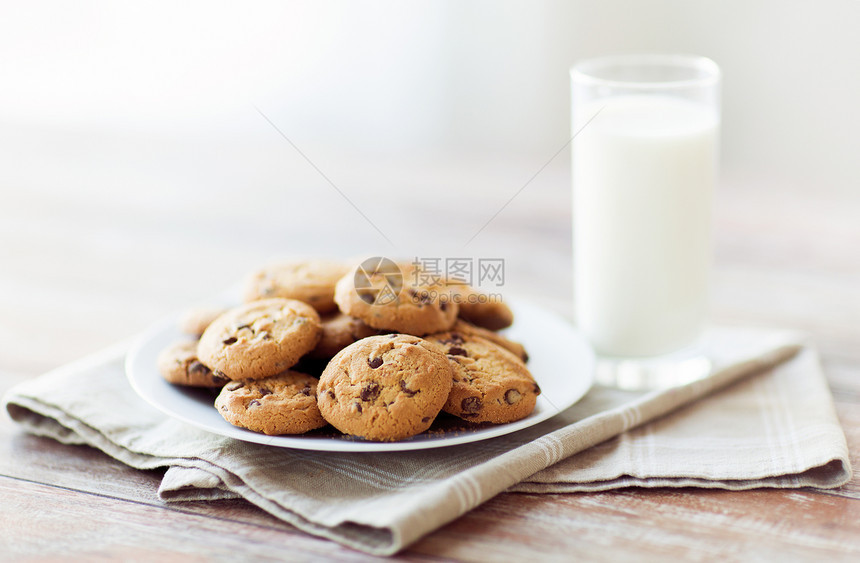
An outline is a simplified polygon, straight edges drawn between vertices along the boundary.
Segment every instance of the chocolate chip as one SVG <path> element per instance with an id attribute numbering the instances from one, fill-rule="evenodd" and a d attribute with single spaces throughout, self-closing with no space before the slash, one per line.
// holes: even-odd
<path id="1" fill-rule="evenodd" d="M 353 403 L 353 408 L 357 413 L 361 414 L 363 411 L 363 409 L 360 403 L 356 401 L 356 402 Z"/>
<path id="2" fill-rule="evenodd" d="M 412 298 L 413 303 L 420 305 L 428 304 L 432 303 L 432 298 L 429 292 L 425 290 L 419 292 L 412 288 L 407 291 Z"/>
<path id="3" fill-rule="evenodd" d="M 194 361 L 188 366 L 187 371 L 188 375 L 204 375 L 208 374 L 210 370 L 205 365 L 198 361 Z M 215 379 L 215 376 L 212 377 Z M 224 378 L 225 380 L 228 378 Z"/>
<path id="4" fill-rule="evenodd" d="M 234 391 L 244 387 L 245 383 L 243 382 L 234 382 L 227 384 L 226 389 L 229 391 Z M 220 372 L 215 372 L 216 375 Z"/>
<path id="5" fill-rule="evenodd" d="M 223 341 L 223 344 L 226 345 L 231 345 L 237 342 L 239 340 L 235 337 L 231 337 Z"/>
<path id="6" fill-rule="evenodd" d="M 458 415 L 462 418 L 474 418 L 480 415 L 478 414 L 480 413 L 465 413 L 465 412 Z"/>
<path id="7" fill-rule="evenodd" d="M 461 356 L 469 357 L 468 356 L 468 354 L 466 350 L 458 346 L 453 346 L 447 351 L 448 355 Z"/>
<path id="8" fill-rule="evenodd" d="M 261 396 L 264 396 L 272 394 L 272 392 L 270 389 L 263 387 L 264 388 L 260 388 L 260 392 Z"/>
<path id="9" fill-rule="evenodd" d="M 374 302 L 374 296 L 370 293 L 369 293 L 364 292 L 359 294 L 359 297 L 365 302 L 369 304 L 373 304 Z"/>
<path id="10" fill-rule="evenodd" d="M 258 406 L 261 404 L 258 400 L 254 399 L 248 403 L 248 407 L 246 408 L 249 408 L 253 406 Z"/>
<path id="11" fill-rule="evenodd" d="M 300 391 L 301 394 L 308 396 L 310 396 L 311 392 L 309 385 L 305 385 Z"/>
<path id="12" fill-rule="evenodd" d="M 379 397 L 381 390 L 379 385 L 376 381 L 372 381 L 365 384 L 360 393 L 360 399 L 363 401 L 373 401 Z"/>
<path id="13" fill-rule="evenodd" d="M 380 357 L 374 357 L 376 358 L 372 358 L 368 359 L 368 363 L 369 365 L 372 369 L 376 369 L 383 365 L 383 359 Z"/>
<path id="14" fill-rule="evenodd" d="M 214 373 L 210 373 L 210 377 L 213 383 L 219 384 L 223 384 L 229 382 L 230 380 L 224 376 Z"/>
<path id="15" fill-rule="evenodd" d="M 427 416 L 422 418 L 422 423 L 426 423 L 430 421 L 431 419 L 431 417 Z"/>
<path id="16" fill-rule="evenodd" d="M 522 361 L 524 362 L 528 362 L 529 358 L 529 357 L 528 353 L 524 350 L 523 352 Z M 539 390 L 538 391 L 539 393 Z"/>
<path id="17" fill-rule="evenodd" d="M 542 391 L 537 383 L 535 383 L 534 386 L 534 392 L 536 395 L 540 395 Z"/>
<path id="18" fill-rule="evenodd" d="M 250 325 L 248 324 L 243 324 L 238 326 L 234 329 L 237 333 L 239 330 L 246 329 L 250 329 Z"/>
<path id="19" fill-rule="evenodd" d="M 327 394 L 331 400 L 335 400 L 336 398 L 335 394 L 332 390 L 328 390 Z"/>
<path id="20" fill-rule="evenodd" d="M 460 416 L 469 414 L 474 415 L 478 413 L 482 408 L 482 402 L 480 398 L 476 397 L 466 397 L 461 402 L 461 408 L 462 412 Z"/>
<path id="21" fill-rule="evenodd" d="M 444 312 L 447 311 L 447 303 L 445 302 L 441 302 L 440 305 L 440 310 Z"/>
<path id="22" fill-rule="evenodd" d="M 404 379 L 400 381 L 400 386 L 401 390 L 407 397 L 411 397 L 415 395 L 421 391 L 419 390 L 412 390 L 408 388 L 406 383 Z"/>
<path id="23" fill-rule="evenodd" d="M 521 393 L 516 389 L 511 388 L 506 391 L 504 396 L 505 400 L 508 404 L 512 405 L 520 401 L 522 397 Z"/>
<path id="24" fill-rule="evenodd" d="M 451 333 L 449 337 L 445 339 L 438 341 L 442 344 L 462 344 L 464 341 L 462 337 L 459 333 Z"/>
<path id="25" fill-rule="evenodd" d="M 272 338 L 272 336 L 266 331 L 262 331 L 259 336 L 264 340 L 271 340 Z"/>

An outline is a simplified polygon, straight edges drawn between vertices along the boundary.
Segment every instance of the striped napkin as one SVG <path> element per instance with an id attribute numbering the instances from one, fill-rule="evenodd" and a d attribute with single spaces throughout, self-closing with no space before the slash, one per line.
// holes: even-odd
<path id="1" fill-rule="evenodd" d="M 290 450 L 246 443 L 211 434 L 166 417 L 138 399 L 124 377 L 122 353 L 108 352 L 71 364 L 11 389 L 3 399 L 9 414 L 28 432 L 75 444 L 88 444 L 140 470 L 167 467 L 159 492 L 165 502 L 241 497 L 303 530 L 373 554 L 392 554 L 504 490 L 539 492 L 597 491 L 629 486 L 746 489 L 760 487 L 839 487 L 851 478 L 848 450 L 816 352 L 799 334 L 782 331 L 724 328 L 709 332 L 706 350 L 715 367 L 709 377 L 675 389 L 638 393 L 596 386 L 581 402 L 543 424 L 503 437 L 443 449 L 392 453 L 344 454 Z"/>

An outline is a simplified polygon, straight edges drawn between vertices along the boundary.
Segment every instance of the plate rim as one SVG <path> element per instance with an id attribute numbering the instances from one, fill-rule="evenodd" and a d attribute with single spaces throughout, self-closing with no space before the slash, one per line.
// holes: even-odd
<path id="1" fill-rule="evenodd" d="M 518 421 L 482 429 L 478 431 L 454 436 L 441 436 L 437 439 L 411 441 L 379 442 L 360 440 L 322 438 L 302 438 L 286 435 L 271 436 L 238 427 L 225 428 L 223 432 L 217 432 L 207 425 L 190 417 L 180 414 L 153 399 L 146 390 L 141 389 L 135 375 L 135 364 L 149 342 L 167 330 L 175 329 L 180 312 L 174 313 L 153 324 L 136 338 L 125 355 L 124 369 L 127 380 L 139 398 L 169 417 L 209 433 L 245 442 L 290 449 L 339 453 L 377 453 L 434 449 L 482 441 L 515 433 L 532 427 L 558 415 L 578 402 L 593 388 L 595 381 L 596 354 L 579 329 L 558 313 L 540 306 L 526 299 L 508 297 L 507 302 L 518 318 L 517 309 L 529 309 L 551 317 L 556 321 L 564 324 L 579 347 L 582 354 L 583 372 L 582 391 L 570 403 L 558 408 L 550 403 L 551 408 L 535 417 L 527 417 Z M 295 440 L 295 443 L 283 444 L 283 440 Z M 157 369 L 153 365 L 153 373 L 157 375 Z"/>

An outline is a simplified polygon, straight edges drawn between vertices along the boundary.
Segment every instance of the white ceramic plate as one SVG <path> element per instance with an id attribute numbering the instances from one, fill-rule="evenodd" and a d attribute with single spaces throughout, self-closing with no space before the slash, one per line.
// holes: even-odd
<path id="1" fill-rule="evenodd" d="M 175 318 L 163 322 L 144 334 L 133 346 L 126 359 L 126 372 L 132 386 L 145 401 L 170 416 L 210 432 L 244 441 L 280 447 L 322 451 L 355 452 L 377 452 L 427 449 L 468 443 L 509 434 L 546 420 L 571 406 L 586 394 L 593 382 L 595 361 L 593 352 L 582 336 L 563 318 L 533 305 L 519 302 L 511 305 L 516 319 L 515 324 L 504 332 L 507 336 L 524 344 L 530 356 L 528 366 L 542 390 L 534 410 L 527 418 L 508 424 L 471 426 L 450 416 L 447 421 L 457 420 L 457 424 L 447 431 L 443 420 L 429 432 L 402 441 L 387 443 L 372 442 L 337 434 L 331 429 L 295 436 L 269 436 L 233 426 L 226 422 L 213 406 L 214 395 L 212 391 L 175 386 L 166 382 L 157 372 L 156 359 L 161 350 L 183 336 L 176 327 Z"/>

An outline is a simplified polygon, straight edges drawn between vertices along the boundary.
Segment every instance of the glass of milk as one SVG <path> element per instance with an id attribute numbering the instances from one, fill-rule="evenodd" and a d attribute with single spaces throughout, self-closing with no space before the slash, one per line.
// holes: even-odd
<path id="1" fill-rule="evenodd" d="M 671 55 L 630 55 L 590 59 L 574 65 L 571 70 L 572 114 L 573 243 L 575 320 L 600 356 L 598 381 L 625 388 L 649 388 L 673 386 L 702 377 L 710 371 L 710 364 L 696 347 L 706 320 L 711 259 L 712 199 L 717 175 L 720 113 L 720 70 L 714 62 L 702 57 Z"/>

